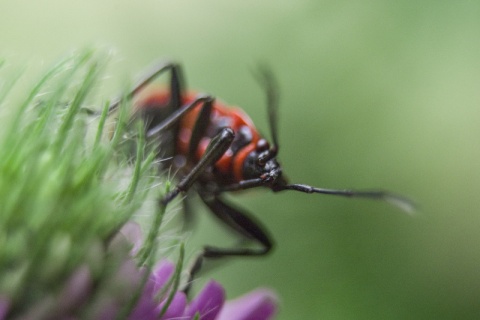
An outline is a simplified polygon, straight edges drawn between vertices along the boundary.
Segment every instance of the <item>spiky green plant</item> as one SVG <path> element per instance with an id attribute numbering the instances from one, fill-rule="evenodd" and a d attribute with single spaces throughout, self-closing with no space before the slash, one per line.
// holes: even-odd
<path id="1" fill-rule="evenodd" d="M 92 286 L 103 287 L 104 273 L 111 273 L 122 257 L 108 250 L 109 242 L 123 224 L 129 220 L 145 199 L 151 180 L 145 174 L 151 166 L 153 156 L 144 156 L 143 139 L 139 139 L 136 162 L 132 173 L 122 175 L 122 171 L 132 169 L 124 162 L 115 160 L 115 151 L 124 134 L 127 112 L 121 111 L 111 139 L 102 139 L 107 117 L 106 111 L 96 119 L 89 117 L 82 108 L 104 64 L 100 59 L 93 58 L 92 51 L 62 61 L 45 74 L 24 98 L 20 106 L 9 105 L 4 98 L 12 86 L 4 82 L 2 110 L 17 108 L 2 118 L 4 133 L 0 138 L 0 296 L 9 302 L 9 314 L 28 314 L 29 308 L 54 310 L 52 303 L 65 288 L 65 282 L 82 266 L 86 266 L 90 272 Z M 145 249 L 149 254 L 154 246 Z"/>

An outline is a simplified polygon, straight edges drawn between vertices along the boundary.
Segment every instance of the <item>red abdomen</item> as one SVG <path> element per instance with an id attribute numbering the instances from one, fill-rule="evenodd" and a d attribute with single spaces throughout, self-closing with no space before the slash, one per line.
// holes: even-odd
<path id="1" fill-rule="evenodd" d="M 241 109 L 226 106 L 222 101 L 215 100 L 207 128 L 196 149 L 194 161 L 198 161 L 205 152 L 210 141 L 217 134 L 221 128 L 228 127 L 232 129 L 235 133 L 235 138 L 230 147 L 215 165 L 215 173 L 222 176 L 221 180 L 227 183 L 237 182 L 243 179 L 243 164 L 247 155 L 256 148 L 257 143 L 261 138 L 252 121 Z M 178 133 L 175 149 L 177 154 L 187 157 L 188 151 L 190 149 L 191 137 L 194 128 L 197 122 L 198 115 L 202 107 L 200 104 L 184 115 L 180 121 Z M 166 106 L 169 100 L 169 92 L 164 89 L 150 89 L 145 90 L 145 94 L 141 94 L 136 101 L 136 111 L 155 111 L 152 109 L 160 109 Z M 190 91 L 185 93 L 182 102 L 185 105 L 197 99 L 198 93 Z"/>

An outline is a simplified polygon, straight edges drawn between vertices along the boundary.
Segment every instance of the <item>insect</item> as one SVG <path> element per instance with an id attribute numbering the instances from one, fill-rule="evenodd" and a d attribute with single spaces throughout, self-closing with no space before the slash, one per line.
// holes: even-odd
<path id="1" fill-rule="evenodd" d="M 267 254 L 273 248 L 273 242 L 265 227 L 247 212 L 228 203 L 223 197 L 223 193 L 261 187 L 265 187 L 277 192 L 290 190 L 301 192 L 373 199 L 387 201 L 406 211 L 413 211 L 413 205 L 407 198 L 381 190 L 366 191 L 340 190 L 318 188 L 303 184 L 292 184 L 287 182 L 277 158 L 279 147 L 277 128 L 278 86 L 270 70 L 262 68 L 258 74 L 260 82 L 265 89 L 271 142 L 267 141 L 258 131 L 248 116 L 240 108 L 232 108 L 212 96 L 184 90 L 181 67 L 175 63 L 165 63 L 156 67 L 147 75 L 126 95 L 126 99 L 136 99 L 135 115 L 140 117 L 146 122 L 146 135 L 160 145 L 163 157 L 171 159 L 169 164 L 180 172 L 180 182 L 158 202 L 161 206 L 165 206 L 181 193 L 194 189 L 213 214 L 231 228 L 248 240 L 252 240 L 257 246 L 241 246 L 225 248 L 205 246 L 195 261 L 190 271 L 190 278 L 199 270 L 203 260 L 231 256 L 259 256 Z M 170 78 L 168 88 L 160 88 L 150 85 L 162 73 L 169 73 Z M 110 105 L 110 111 L 115 110 L 120 103 L 120 99 Z"/>

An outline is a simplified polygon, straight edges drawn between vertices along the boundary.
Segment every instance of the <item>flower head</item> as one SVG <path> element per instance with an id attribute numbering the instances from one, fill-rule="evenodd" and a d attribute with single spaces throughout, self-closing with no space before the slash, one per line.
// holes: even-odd
<path id="1" fill-rule="evenodd" d="M 213 280 L 208 282 L 196 297 L 189 301 L 184 293 L 180 291 L 176 292 L 165 313 L 161 314 L 165 304 L 166 297 L 156 298 L 159 292 L 165 292 L 165 285 L 169 283 L 174 273 L 175 267 L 173 263 L 168 261 L 162 261 L 155 269 L 152 273 L 144 289 L 142 296 L 133 312 L 129 316 L 130 320 L 151 319 L 195 319 L 196 315 L 200 320 L 265 320 L 272 319 L 276 312 L 277 307 L 277 299 L 274 293 L 266 289 L 259 289 L 235 300 L 229 302 L 225 302 L 225 290 L 219 283 Z"/>
<path id="2" fill-rule="evenodd" d="M 175 265 L 171 261 L 161 260 L 150 274 L 139 299 L 129 318 L 130 320 L 169 319 L 193 319 L 197 316 L 202 320 L 264 320 L 273 319 L 277 308 L 277 297 L 272 291 L 265 289 L 259 289 L 230 302 L 225 302 L 225 289 L 217 282 L 212 280 L 207 283 L 197 296 L 189 301 L 183 291 L 174 292 L 171 301 L 167 301 L 172 289 L 170 286 L 175 275 Z M 119 232 L 129 242 L 133 244 L 132 254 L 138 252 L 137 248 L 141 246 L 142 233 L 138 224 L 129 221 Z"/>

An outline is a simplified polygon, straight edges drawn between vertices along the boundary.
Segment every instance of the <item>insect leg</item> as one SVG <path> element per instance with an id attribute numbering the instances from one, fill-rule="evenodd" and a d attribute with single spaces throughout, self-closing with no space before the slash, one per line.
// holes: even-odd
<path id="1" fill-rule="evenodd" d="M 198 146 L 201 140 L 205 135 L 207 128 L 210 123 L 210 116 L 212 111 L 213 105 L 213 99 L 205 101 L 198 115 L 191 133 L 186 159 L 186 163 L 194 163 Z M 184 208 L 183 212 L 184 214 L 184 228 L 189 229 L 189 227 L 193 226 L 195 217 L 193 213 L 189 204 L 189 197 L 187 196 L 182 200 Z"/>
<path id="2" fill-rule="evenodd" d="M 195 159 L 195 154 L 198 148 L 200 141 L 204 136 L 207 128 L 210 123 L 210 117 L 213 105 L 213 99 L 206 101 L 205 102 L 202 109 L 199 113 L 195 122 L 195 124 L 191 134 L 190 142 L 187 157 L 187 161 L 191 161 Z"/>
<path id="3" fill-rule="evenodd" d="M 231 184 L 229 185 L 223 186 L 214 191 L 216 192 L 214 193 L 219 194 L 225 192 L 237 191 L 242 190 L 259 187 L 259 186 L 263 186 L 266 184 L 266 180 L 261 178 L 255 178 L 257 179 L 242 180 L 236 183 Z"/>
<path id="4" fill-rule="evenodd" d="M 200 193 L 201 198 L 215 216 L 246 239 L 251 240 L 261 246 L 256 248 L 244 247 L 222 248 L 209 246 L 205 246 L 198 256 L 197 256 L 189 270 L 189 278 L 184 291 L 188 292 L 193 279 L 200 270 L 205 259 L 216 259 L 231 256 L 259 256 L 268 254 L 274 245 L 266 230 L 261 224 L 248 214 L 237 209 L 226 203 L 218 196 L 213 196 L 209 194 L 204 194 Z"/>
<path id="5" fill-rule="evenodd" d="M 223 128 L 210 142 L 203 156 L 189 173 L 179 182 L 175 188 L 164 196 L 160 201 L 160 206 L 165 206 L 181 192 L 185 192 L 196 182 L 198 178 L 205 170 L 207 168 L 213 165 L 223 156 L 230 146 L 234 138 L 234 131 L 230 128 Z"/>
<path id="6" fill-rule="evenodd" d="M 174 109 L 181 107 L 181 97 L 182 93 L 183 81 L 181 69 L 180 65 L 172 62 L 167 62 L 159 65 L 155 67 L 135 85 L 131 91 L 127 94 L 110 104 L 109 109 L 109 114 L 115 111 L 118 107 L 123 99 L 130 100 L 143 89 L 143 88 L 154 80 L 163 73 L 169 71 L 171 72 L 170 87 L 171 95 L 171 99 L 170 103 Z"/>
<path id="7" fill-rule="evenodd" d="M 195 192 L 194 193 L 193 190 L 187 192 L 186 196 L 182 198 L 183 214 L 183 229 L 184 231 L 189 230 L 195 225 L 197 216 L 195 211 L 195 207 L 192 203 Z"/>
<path id="8" fill-rule="evenodd" d="M 199 105 L 199 104 L 203 104 L 196 120 L 191 136 L 188 155 L 187 156 L 187 161 L 192 160 L 201 138 L 202 138 L 208 125 L 208 120 L 210 116 L 214 99 L 212 96 L 201 96 L 193 101 L 175 110 L 170 116 L 148 130 L 146 136 L 151 138 L 171 129 L 176 130 L 175 127 L 178 127 L 178 122 L 182 117 L 183 115 Z M 192 215 L 188 213 L 188 204 L 184 203 L 185 209 L 185 218 L 186 224 L 192 224 Z M 165 145 L 168 149 L 169 144 Z"/>
<path id="9" fill-rule="evenodd" d="M 148 130 L 147 137 L 151 137 L 156 135 L 162 132 L 170 129 L 177 124 L 183 115 L 194 108 L 201 103 L 205 104 L 203 108 L 211 109 L 211 105 L 213 102 L 213 97 L 209 96 L 200 96 L 193 101 L 181 107 L 173 113 L 167 118 L 159 124 Z"/>

